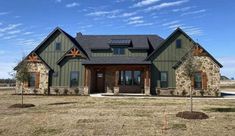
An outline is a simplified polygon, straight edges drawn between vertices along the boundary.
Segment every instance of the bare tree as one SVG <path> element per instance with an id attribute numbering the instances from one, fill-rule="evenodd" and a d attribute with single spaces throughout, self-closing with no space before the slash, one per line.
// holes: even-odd
<path id="1" fill-rule="evenodd" d="M 183 68 L 187 77 L 190 79 L 190 89 L 189 87 L 190 91 L 190 110 L 192 113 L 193 109 L 193 100 L 192 96 L 193 88 L 193 82 L 192 84 L 194 76 L 194 75 L 198 70 L 198 62 L 197 64 L 196 60 L 194 56 L 194 52 L 195 46 L 189 50 L 184 59 L 185 59 L 184 66 Z"/>
<path id="2" fill-rule="evenodd" d="M 23 99 L 24 87 L 23 87 L 25 84 L 25 82 L 28 82 L 30 75 L 28 69 L 28 64 L 27 60 L 24 59 L 24 56 L 21 62 L 20 62 L 18 66 L 16 75 L 15 76 L 16 80 L 20 82 L 22 101 L 22 108 L 23 106 Z"/>

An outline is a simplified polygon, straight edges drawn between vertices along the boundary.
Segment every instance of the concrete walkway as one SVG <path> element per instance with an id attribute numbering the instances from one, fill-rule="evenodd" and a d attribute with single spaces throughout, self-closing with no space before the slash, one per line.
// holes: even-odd
<path id="1" fill-rule="evenodd" d="M 147 96 L 143 94 L 133 94 L 125 93 L 121 93 L 117 96 L 116 96 L 112 93 L 99 93 L 95 94 L 90 94 L 91 97 L 99 97 L 114 98 L 122 98 L 120 99 L 127 98 L 134 98 L 147 99 L 145 98 L 150 99 L 191 99 L 188 97 L 175 97 L 159 96 Z M 197 100 L 197 99 L 201 100 L 199 99 L 205 100 L 209 99 L 222 100 L 235 100 L 235 97 L 233 96 L 229 96 L 231 97 L 217 97 L 219 98 L 213 97 L 193 97 L 193 99 Z"/>

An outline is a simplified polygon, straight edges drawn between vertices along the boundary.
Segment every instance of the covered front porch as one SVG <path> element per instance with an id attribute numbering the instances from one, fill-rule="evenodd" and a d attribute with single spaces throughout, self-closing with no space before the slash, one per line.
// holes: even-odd
<path id="1" fill-rule="evenodd" d="M 139 93 L 143 94 L 150 95 L 150 65 L 148 64 L 143 64 L 141 65 L 137 64 L 133 65 L 129 64 L 123 64 L 109 65 L 111 64 L 105 65 L 97 65 L 91 64 L 93 65 L 85 65 L 85 71 L 84 92 L 85 90 L 88 94 L 97 93 L 115 93 L 113 94 L 117 95 L 120 93 L 133 93 L 137 94 Z"/>

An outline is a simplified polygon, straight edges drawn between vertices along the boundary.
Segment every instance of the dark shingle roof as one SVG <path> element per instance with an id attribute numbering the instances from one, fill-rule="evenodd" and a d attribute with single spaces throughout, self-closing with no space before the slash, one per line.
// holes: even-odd
<path id="1" fill-rule="evenodd" d="M 91 56 L 91 50 L 95 50 L 110 49 L 110 41 L 112 41 L 112 39 L 127 39 L 132 42 L 131 43 L 132 47 L 129 48 L 132 49 L 149 49 L 153 48 L 154 50 L 158 45 L 159 47 L 160 43 L 164 41 L 164 39 L 157 35 L 83 35 L 79 34 L 76 38 L 77 41 L 87 53 L 89 56 L 90 58 Z M 148 43 L 150 42 L 151 44 Z M 150 47 L 151 46 L 153 47 Z"/>

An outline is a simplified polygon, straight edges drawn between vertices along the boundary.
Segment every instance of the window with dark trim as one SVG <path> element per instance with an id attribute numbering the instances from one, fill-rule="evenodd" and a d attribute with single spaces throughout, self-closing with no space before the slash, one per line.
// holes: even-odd
<path id="1" fill-rule="evenodd" d="M 77 71 L 71 71 L 70 74 L 70 87 L 77 87 L 79 82 L 79 72 Z"/>
<path id="2" fill-rule="evenodd" d="M 36 83 L 36 73 L 30 73 L 29 76 L 28 87 L 35 87 Z"/>
<path id="3" fill-rule="evenodd" d="M 141 71 L 119 71 L 119 82 L 118 80 L 119 85 L 140 85 L 141 83 Z"/>
<path id="4" fill-rule="evenodd" d="M 113 54 L 116 55 L 124 55 L 125 53 L 125 48 L 121 47 L 117 47 L 113 48 Z"/>
<path id="5" fill-rule="evenodd" d="M 181 48 L 182 46 L 182 40 L 181 39 L 177 39 L 176 42 L 176 48 Z"/>
<path id="6" fill-rule="evenodd" d="M 197 89 L 202 89 L 202 76 L 201 72 L 198 72 L 194 74 L 194 88 Z"/>
<path id="7" fill-rule="evenodd" d="M 55 50 L 57 51 L 61 51 L 61 43 L 60 42 L 56 42 L 55 45 Z"/>
<path id="8" fill-rule="evenodd" d="M 53 74 L 53 77 L 58 77 L 58 72 L 56 70 Z"/>
<path id="9" fill-rule="evenodd" d="M 164 72 L 166 71 L 160 73 L 160 82 L 161 88 L 167 88 L 168 86 L 168 72 Z"/>

